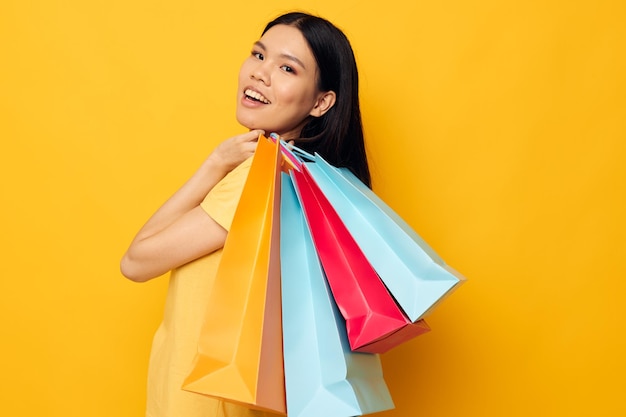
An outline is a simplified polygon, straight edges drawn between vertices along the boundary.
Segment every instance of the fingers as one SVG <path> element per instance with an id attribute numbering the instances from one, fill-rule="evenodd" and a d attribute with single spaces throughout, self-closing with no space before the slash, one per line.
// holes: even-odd
<path id="1" fill-rule="evenodd" d="M 247 156 L 251 156 L 254 152 L 256 148 L 260 135 L 264 134 L 264 130 L 252 130 L 241 135 L 236 138 L 240 139 L 239 144 L 241 152 L 245 153 Z"/>
<path id="2" fill-rule="evenodd" d="M 257 141 L 260 135 L 264 135 L 266 131 L 259 129 L 255 129 L 241 135 L 245 140 L 252 141 Z"/>

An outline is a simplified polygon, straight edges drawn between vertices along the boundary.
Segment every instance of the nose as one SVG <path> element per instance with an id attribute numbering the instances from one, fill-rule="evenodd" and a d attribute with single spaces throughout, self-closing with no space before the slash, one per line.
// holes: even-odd
<path id="1" fill-rule="evenodd" d="M 250 78 L 256 80 L 260 81 L 266 85 L 270 85 L 271 79 L 269 70 L 268 65 L 264 60 L 255 65 L 252 69 L 250 76 Z"/>

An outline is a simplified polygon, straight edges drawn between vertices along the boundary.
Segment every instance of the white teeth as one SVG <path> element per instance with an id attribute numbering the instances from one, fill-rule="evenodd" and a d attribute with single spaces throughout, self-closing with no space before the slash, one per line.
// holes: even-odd
<path id="1" fill-rule="evenodd" d="M 252 98 L 262 102 L 266 104 L 270 104 L 269 100 L 268 100 L 262 95 L 261 94 L 250 89 L 246 89 L 244 92 L 245 95 Z"/>

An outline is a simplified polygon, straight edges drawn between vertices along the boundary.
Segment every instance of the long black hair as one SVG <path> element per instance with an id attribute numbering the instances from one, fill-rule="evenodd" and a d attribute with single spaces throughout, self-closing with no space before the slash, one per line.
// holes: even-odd
<path id="1" fill-rule="evenodd" d="M 358 92 L 358 74 L 355 57 L 349 41 L 342 31 L 323 18 L 300 12 L 292 12 L 280 16 L 266 25 L 263 34 L 276 25 L 287 25 L 299 29 L 309 45 L 319 68 L 318 87 L 319 91 L 334 91 L 336 95 L 336 102 L 322 117 L 311 117 L 301 131 L 300 138 L 295 141 L 297 146 L 311 153 L 317 152 L 333 165 L 348 168 L 364 183 L 371 187 L 371 180 L 365 148 Z"/>

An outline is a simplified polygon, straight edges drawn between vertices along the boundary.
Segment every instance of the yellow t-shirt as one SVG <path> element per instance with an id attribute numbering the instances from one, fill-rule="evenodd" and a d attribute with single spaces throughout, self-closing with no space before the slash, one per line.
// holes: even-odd
<path id="1" fill-rule="evenodd" d="M 273 414 L 261 412 L 181 389 L 184 380 L 189 373 L 197 350 L 197 346 L 208 294 L 214 281 L 222 253 L 221 249 L 173 270 L 170 279 L 163 320 L 154 337 L 148 375 L 148 386 L 147 417 L 248 417 L 273 416 Z M 251 165 L 251 157 L 231 172 L 213 188 L 202 203 L 203 209 L 225 229 L 229 230 L 246 179 Z"/>

